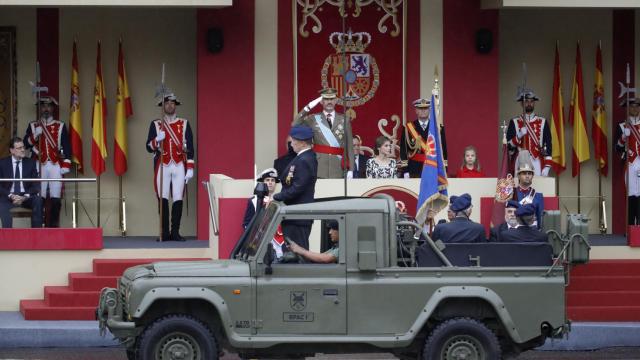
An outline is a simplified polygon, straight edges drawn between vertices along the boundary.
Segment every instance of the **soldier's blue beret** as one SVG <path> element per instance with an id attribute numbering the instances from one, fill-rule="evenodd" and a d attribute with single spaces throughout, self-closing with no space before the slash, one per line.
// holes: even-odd
<path id="1" fill-rule="evenodd" d="M 302 125 L 296 125 L 291 128 L 289 135 L 293 138 L 297 140 L 310 140 L 313 136 L 313 131 L 310 127 Z"/>
<path id="2" fill-rule="evenodd" d="M 465 193 L 456 198 L 453 203 L 450 207 L 452 211 L 456 212 L 463 211 L 467 209 L 471 206 L 471 200 L 472 200 L 471 196 L 467 193 Z"/>
<path id="3" fill-rule="evenodd" d="M 516 208 L 516 209 L 520 208 L 520 203 L 514 200 L 510 200 L 505 204 L 505 208 Z"/>
<path id="4" fill-rule="evenodd" d="M 526 204 L 526 205 L 521 206 L 517 209 L 515 213 L 516 217 L 529 216 L 533 215 L 535 214 L 535 210 L 534 206 L 530 204 Z"/>
<path id="5" fill-rule="evenodd" d="M 449 198 L 449 204 L 452 205 L 458 197 L 459 196 L 453 195 L 452 194 Z"/>

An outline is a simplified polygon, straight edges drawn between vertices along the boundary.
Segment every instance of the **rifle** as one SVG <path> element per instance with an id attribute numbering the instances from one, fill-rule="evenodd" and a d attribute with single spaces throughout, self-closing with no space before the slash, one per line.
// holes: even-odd
<path id="1" fill-rule="evenodd" d="M 163 208 L 162 204 L 163 200 L 163 158 L 162 160 L 163 152 L 163 139 L 158 144 L 158 156 L 159 176 L 160 176 L 158 193 L 159 197 L 159 236 L 158 241 L 163 242 Z M 167 92 L 167 88 L 165 86 L 165 65 L 163 62 L 162 66 L 161 79 L 161 85 L 156 90 L 156 99 L 160 94 L 161 98 L 160 123 L 160 130 L 164 132 L 164 114 L 165 96 Z"/>

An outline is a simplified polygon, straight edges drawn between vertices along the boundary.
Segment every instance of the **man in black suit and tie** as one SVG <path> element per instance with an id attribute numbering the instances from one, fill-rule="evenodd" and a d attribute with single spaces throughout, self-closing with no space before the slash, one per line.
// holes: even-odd
<path id="1" fill-rule="evenodd" d="M 0 183 L 0 217 L 4 228 L 12 228 L 12 218 L 10 213 L 10 209 L 19 206 L 32 209 L 31 226 L 35 228 L 42 228 L 42 200 L 39 194 L 40 188 L 40 182 L 27 182 L 15 181 L 13 182 L 4 182 Z M 36 178 L 39 177 L 35 161 L 25 158 L 25 147 L 22 139 L 15 137 L 11 139 L 10 150 L 11 156 L 0 159 L 0 178 L 7 179 Z"/>
<path id="2" fill-rule="evenodd" d="M 353 137 L 354 161 L 353 178 L 366 178 L 366 162 L 370 157 L 361 152 L 361 140 L 360 136 L 356 135 Z"/>
<path id="3" fill-rule="evenodd" d="M 313 131 L 310 127 L 302 125 L 292 127 L 290 133 L 292 140 L 291 144 L 297 155 L 285 169 L 281 175 L 282 191 L 272 196 L 274 200 L 283 202 L 287 205 L 291 205 L 308 203 L 314 201 L 315 185 L 317 178 L 318 163 L 315 152 L 310 148 L 312 147 Z M 312 224 L 312 220 L 286 220 L 282 222 L 282 230 L 285 237 L 290 239 L 307 250 L 309 249 L 309 244 L 308 240 Z"/>

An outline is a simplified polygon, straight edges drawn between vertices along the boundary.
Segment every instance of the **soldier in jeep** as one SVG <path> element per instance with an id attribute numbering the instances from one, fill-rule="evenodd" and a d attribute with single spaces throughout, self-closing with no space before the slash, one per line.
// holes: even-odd
<path id="1" fill-rule="evenodd" d="M 339 256 L 339 225 L 337 221 L 332 220 L 327 223 L 330 239 L 332 243 L 332 247 L 328 250 L 322 253 L 319 253 L 307 250 L 292 242 L 289 245 L 290 250 L 295 253 L 314 263 L 337 263 Z"/>

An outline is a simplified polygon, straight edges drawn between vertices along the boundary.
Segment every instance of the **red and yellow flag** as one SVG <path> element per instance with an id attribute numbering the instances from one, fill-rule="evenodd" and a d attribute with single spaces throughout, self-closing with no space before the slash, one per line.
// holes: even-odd
<path id="1" fill-rule="evenodd" d="M 119 44 L 118 67 L 117 98 L 115 123 L 114 146 L 114 168 L 116 175 L 120 176 L 127 171 L 127 133 L 126 122 L 127 118 L 133 114 L 132 105 L 126 75 L 123 50 L 122 49 L 122 40 Z"/>
<path id="2" fill-rule="evenodd" d="M 96 77 L 94 92 L 92 123 L 92 142 L 91 165 L 96 175 L 99 176 L 105 171 L 105 160 L 107 156 L 106 135 L 106 117 L 107 113 L 105 92 L 102 73 L 101 58 L 101 45 L 98 41 L 97 52 Z"/>
<path id="3" fill-rule="evenodd" d="M 572 176 L 574 177 L 578 175 L 580 171 L 580 164 L 590 159 L 590 155 L 589 142 L 587 133 L 583 86 L 582 70 L 580 50 L 580 45 L 578 42 L 576 56 L 576 63 L 573 76 L 570 108 L 569 121 L 573 127 L 573 147 Z"/>
<path id="4" fill-rule="evenodd" d="M 566 169 L 565 149 L 564 128 L 564 115 L 561 83 L 560 64 L 558 46 L 556 43 L 553 83 L 553 95 L 551 109 L 552 109 L 551 116 L 550 126 L 552 142 L 552 155 L 551 165 L 555 173 L 558 175 Z"/>
<path id="5" fill-rule="evenodd" d="M 74 39 L 72 58 L 71 85 L 70 108 L 70 118 L 69 122 L 71 150 L 72 154 L 72 163 L 76 164 L 79 173 L 84 174 L 83 161 L 82 127 L 79 97 L 79 75 L 77 53 L 77 43 Z"/>
<path id="6" fill-rule="evenodd" d="M 601 44 L 598 44 L 596 55 L 596 66 L 594 80 L 593 106 L 592 119 L 592 138 L 594 145 L 594 152 L 595 158 L 598 163 L 598 169 L 602 175 L 608 176 L 608 160 L 607 137 L 607 126 L 604 97 L 604 86 L 602 66 L 602 61 Z"/>

